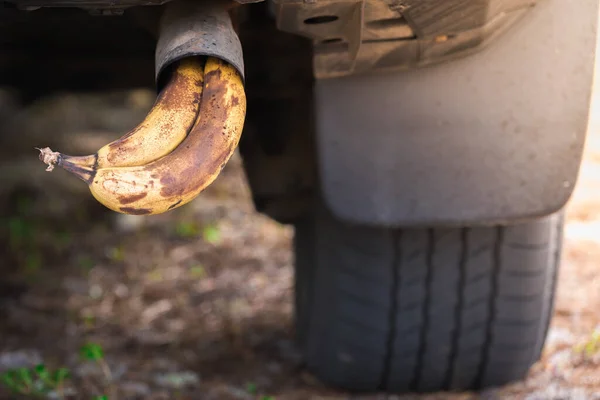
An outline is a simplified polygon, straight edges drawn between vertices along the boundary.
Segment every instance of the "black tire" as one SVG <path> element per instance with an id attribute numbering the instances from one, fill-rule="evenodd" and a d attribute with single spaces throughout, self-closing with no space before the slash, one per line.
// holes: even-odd
<path id="1" fill-rule="evenodd" d="M 342 222 L 321 209 L 313 219 L 307 219 L 296 225 L 295 245 L 296 257 L 296 321 L 297 339 L 308 368 L 325 383 L 348 390 L 361 391 L 420 392 L 479 389 L 501 385 L 524 378 L 530 368 L 540 357 L 553 309 L 555 286 L 562 242 L 562 213 L 517 225 L 479 228 L 418 229 L 392 229 L 357 226 Z"/>

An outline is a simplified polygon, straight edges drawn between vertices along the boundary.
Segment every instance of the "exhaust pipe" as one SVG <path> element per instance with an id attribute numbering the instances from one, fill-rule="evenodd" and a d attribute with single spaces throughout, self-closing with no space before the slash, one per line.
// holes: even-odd
<path id="1" fill-rule="evenodd" d="M 233 27 L 229 12 L 233 5 L 225 1 L 211 0 L 177 0 L 167 4 L 160 21 L 159 36 L 155 54 L 155 77 L 158 82 L 161 73 L 173 62 L 186 57 L 195 56 L 202 56 L 218 58 L 233 66 L 244 79 L 244 67 L 242 47 L 239 39 Z"/>

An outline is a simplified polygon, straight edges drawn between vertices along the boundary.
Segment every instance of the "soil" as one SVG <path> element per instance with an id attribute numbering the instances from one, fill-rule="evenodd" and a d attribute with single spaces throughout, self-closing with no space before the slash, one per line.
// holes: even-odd
<path id="1" fill-rule="evenodd" d="M 526 381 L 480 393 L 443 393 L 417 396 L 353 395 L 326 388 L 306 370 L 294 346 L 293 309 L 292 229 L 255 213 L 237 154 L 213 185 L 189 205 L 162 215 L 149 217 L 121 216 L 106 210 L 92 199 L 84 183 L 58 169 L 48 173 L 37 157 L 36 146 L 85 155 L 134 126 L 151 106 L 152 96 L 144 90 L 98 96 L 68 95 L 42 100 L 26 107 L 19 106 L 10 95 L 0 95 L 2 161 L 0 200 L 4 227 L 0 235 L 5 244 L 0 261 L 0 371 L 44 362 L 49 368 L 68 367 L 71 371 L 71 398 L 91 399 L 93 395 L 107 394 L 112 399 L 267 399 L 293 400 L 306 399 L 527 399 L 600 399 L 600 339 L 593 340 L 594 330 L 600 331 L 600 142 L 600 107 L 594 107 L 584 162 L 575 193 L 568 206 L 564 253 L 555 312 L 542 360 L 535 365 Z M 80 359 L 79 348 L 88 341 L 102 345 L 111 377 L 109 382 L 100 366 Z M 16 398 L 3 391 L 0 398 Z"/>

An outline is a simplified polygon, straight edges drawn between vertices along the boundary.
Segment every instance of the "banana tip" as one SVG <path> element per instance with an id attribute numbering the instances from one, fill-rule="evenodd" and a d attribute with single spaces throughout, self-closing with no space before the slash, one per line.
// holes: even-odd
<path id="1" fill-rule="evenodd" d="M 43 162 L 49 166 L 45 170 L 49 172 L 53 170 L 55 166 L 59 163 L 60 157 L 60 152 L 53 152 L 49 147 L 41 148 L 34 148 L 40 151 L 39 159 Z"/>

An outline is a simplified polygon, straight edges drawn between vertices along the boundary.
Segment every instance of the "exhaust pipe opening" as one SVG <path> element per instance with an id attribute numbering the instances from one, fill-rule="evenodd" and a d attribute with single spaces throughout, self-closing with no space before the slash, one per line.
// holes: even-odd
<path id="1" fill-rule="evenodd" d="M 162 75 L 168 75 L 169 66 L 180 59 L 193 56 L 208 56 L 220 59 L 232 65 L 244 80 L 244 67 L 242 47 L 238 36 L 233 26 L 229 12 L 233 3 L 216 0 L 204 0 L 200 1 L 188 0 L 176 0 L 167 4 L 160 21 L 159 34 L 155 55 L 155 78 L 159 91 L 165 81 Z"/>

